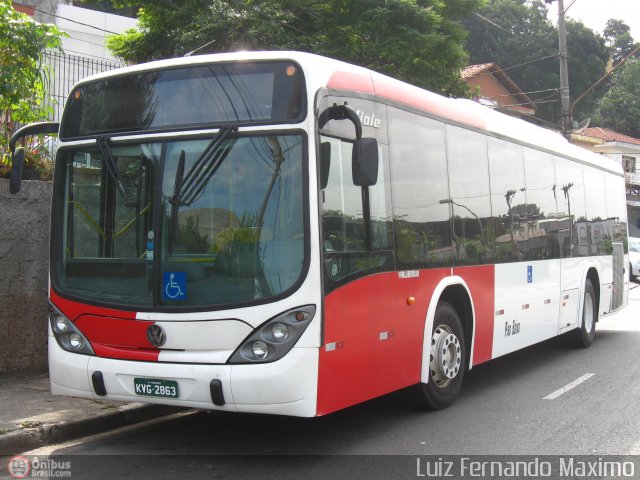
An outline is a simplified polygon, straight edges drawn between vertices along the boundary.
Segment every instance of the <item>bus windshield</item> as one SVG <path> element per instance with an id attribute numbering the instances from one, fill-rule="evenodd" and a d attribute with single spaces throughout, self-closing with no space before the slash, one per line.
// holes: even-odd
<path id="1" fill-rule="evenodd" d="M 198 307 L 253 303 L 284 294 L 300 281 L 305 263 L 305 183 L 303 174 L 306 138 L 300 133 L 247 135 L 223 129 L 213 138 L 149 143 L 106 144 L 61 150 L 55 180 L 51 267 L 53 285 L 60 293 L 108 305 L 127 307 Z"/>

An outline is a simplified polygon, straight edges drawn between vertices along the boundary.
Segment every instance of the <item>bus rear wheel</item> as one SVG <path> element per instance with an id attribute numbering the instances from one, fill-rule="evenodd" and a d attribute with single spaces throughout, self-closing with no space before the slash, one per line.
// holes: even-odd
<path id="1" fill-rule="evenodd" d="M 466 362 L 466 352 L 463 329 L 459 316 L 455 309 L 448 302 L 440 302 L 436 309 L 430 346 L 429 359 L 429 378 L 427 384 L 421 383 L 418 387 L 419 396 L 422 404 L 429 409 L 438 410 L 446 408 L 452 404 L 460 391 L 462 384 Z"/>
<path id="2" fill-rule="evenodd" d="M 596 324 L 598 316 L 597 300 L 594 287 L 590 279 L 587 279 L 585 285 L 581 323 L 579 327 L 573 331 L 569 332 L 571 344 L 576 347 L 583 348 L 589 347 L 593 342 L 595 335 Z"/>

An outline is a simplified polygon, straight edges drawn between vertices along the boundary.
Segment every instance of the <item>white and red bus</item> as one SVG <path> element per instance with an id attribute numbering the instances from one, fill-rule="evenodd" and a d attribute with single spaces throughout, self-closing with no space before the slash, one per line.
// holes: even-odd
<path id="1" fill-rule="evenodd" d="M 572 145 L 559 135 L 466 100 L 449 99 L 359 67 L 309 54 L 293 52 L 244 52 L 167 60 L 129 67 L 84 79 L 72 89 L 60 124 L 31 125 L 16 133 L 11 145 L 27 133 L 58 132 L 51 224 L 49 360 L 52 393 L 120 401 L 138 401 L 230 411 L 310 416 L 323 415 L 411 385 L 427 407 L 441 409 L 453 403 L 468 368 L 564 333 L 580 346 L 592 343 L 598 318 L 626 305 L 628 292 L 626 207 L 622 166 Z M 14 189 L 18 189 L 22 150 L 16 150 Z"/>

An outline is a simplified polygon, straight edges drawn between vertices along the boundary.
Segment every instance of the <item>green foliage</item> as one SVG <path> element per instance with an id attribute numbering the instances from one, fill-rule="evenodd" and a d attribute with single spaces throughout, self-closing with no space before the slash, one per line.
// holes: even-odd
<path id="1" fill-rule="evenodd" d="M 635 137 L 640 137 L 640 97 L 638 93 L 640 89 L 640 60 L 631 59 L 613 74 L 613 85 L 597 104 L 594 120 L 596 125 Z"/>
<path id="2" fill-rule="evenodd" d="M 495 62 L 502 68 L 508 68 L 507 73 L 523 91 L 527 93 L 536 105 L 537 116 L 550 121 L 557 121 L 560 115 L 559 86 L 558 32 L 547 18 L 547 7 L 542 0 L 490 0 L 485 8 L 478 10 L 482 17 L 471 15 L 463 22 L 469 33 L 466 44 L 472 64 Z M 604 74 L 608 57 L 608 51 L 602 38 L 579 22 L 567 21 L 567 43 L 569 59 L 569 77 L 571 97 L 575 97 L 595 82 Z M 588 114 L 590 104 L 584 102 L 578 115 Z"/>
<path id="3" fill-rule="evenodd" d="M 300 0 L 293 2 L 282 0 L 193 0 L 187 1 L 169 0 L 162 2 L 145 0 L 134 2 L 142 7 L 139 12 L 140 31 L 132 31 L 108 39 L 108 46 L 118 57 L 135 62 L 181 56 L 207 44 L 196 53 L 224 52 L 245 49 L 295 49 L 328 56 L 364 66 L 439 92 L 461 95 L 469 93 L 459 77 L 459 72 L 468 62 L 462 43 L 466 35 L 458 20 L 482 4 L 484 0 L 322 0 Z"/>
<path id="4" fill-rule="evenodd" d="M 55 26 L 37 23 L 25 15 L 17 12 L 13 9 L 11 0 L 0 0 L 0 75 L 0 112 L 4 112 L 0 132 L 0 161 L 3 170 L 7 170 L 10 164 L 10 155 L 8 149 L 8 144 L 13 122 L 27 123 L 47 119 L 51 109 L 46 93 L 47 71 L 41 63 L 42 53 L 47 49 L 59 48 L 62 34 Z M 27 167 L 31 164 L 45 168 L 40 159 L 45 151 L 40 143 L 36 142 L 27 146 L 25 163 Z"/>
<path id="5" fill-rule="evenodd" d="M 19 13 L 14 10 L 9 0 L 0 0 L 0 63 L 2 67 L 0 71 L 0 111 L 10 111 L 16 121 L 25 122 L 45 118 L 48 112 L 44 102 L 44 87 L 45 81 L 43 69 L 40 60 L 45 49 L 59 47 L 61 33 L 55 26 L 37 23 L 32 20 L 27 16 Z"/>
<path id="6" fill-rule="evenodd" d="M 633 51 L 639 44 L 634 42 L 630 32 L 630 27 L 621 20 L 613 19 L 608 20 L 603 36 L 610 50 L 613 64 L 614 66 L 616 65 Z"/>
<path id="7" fill-rule="evenodd" d="M 609 51 L 605 43 L 605 39 L 588 28 L 583 23 L 569 20 L 566 24 L 567 35 L 568 65 L 569 74 L 570 94 L 572 100 L 576 98 L 583 92 L 590 87 L 605 74 L 607 64 L 609 60 Z M 591 116 L 598 98 L 604 91 L 597 90 L 579 102 L 573 112 L 574 119 L 579 120 Z"/>

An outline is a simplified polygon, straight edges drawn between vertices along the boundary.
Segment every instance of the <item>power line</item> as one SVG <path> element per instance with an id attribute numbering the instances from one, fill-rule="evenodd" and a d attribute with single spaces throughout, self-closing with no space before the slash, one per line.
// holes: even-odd
<path id="1" fill-rule="evenodd" d="M 125 63 L 118 60 L 114 60 L 110 58 L 107 58 L 100 56 L 88 54 L 84 52 L 80 52 L 73 50 L 68 49 L 64 49 L 64 52 L 67 53 L 77 54 L 77 56 L 85 57 L 89 57 L 111 63 L 120 65 L 117 67 L 113 67 L 115 68 L 119 68 L 126 65 Z"/>
<path id="2" fill-rule="evenodd" d="M 514 35 L 514 33 L 509 31 L 506 29 L 497 24 L 491 20 L 487 18 L 476 12 L 474 12 L 474 14 L 486 22 L 499 29 L 511 35 Z"/>
<path id="3" fill-rule="evenodd" d="M 106 48 L 106 45 L 93 42 L 69 35 L 69 37 L 68 38 L 72 40 L 81 42 L 86 43 L 97 46 L 102 48 Z"/>
<path id="4" fill-rule="evenodd" d="M 483 73 L 473 76 L 478 77 L 487 75 L 491 75 L 497 72 L 502 72 L 523 66 L 545 60 L 551 58 L 559 57 L 559 53 L 554 53 L 554 54 L 543 57 L 538 58 L 519 64 L 504 68 L 500 68 Z"/>
<path id="5" fill-rule="evenodd" d="M 532 94 L 550 92 L 558 92 L 558 88 L 554 88 L 550 89 L 547 89 L 534 91 L 524 92 L 519 92 L 510 94 L 506 94 L 491 96 L 483 97 L 486 98 L 493 98 L 506 97 L 525 94 L 527 95 Z"/>
<path id="6" fill-rule="evenodd" d="M 110 34 L 119 35 L 119 33 L 112 31 L 81 22 L 65 17 L 52 13 L 43 11 L 36 8 L 34 8 L 34 11 L 41 13 L 45 15 L 48 15 L 74 23 L 91 28 Z"/>
<path id="7" fill-rule="evenodd" d="M 530 105 L 532 104 L 528 102 L 526 103 L 506 104 L 501 104 L 496 106 L 502 108 L 508 107 L 521 106 L 525 106 Z M 544 100 L 531 102 L 533 103 L 537 105 L 537 104 L 556 103 L 558 102 L 558 99 L 555 99 L 551 100 Z"/>

